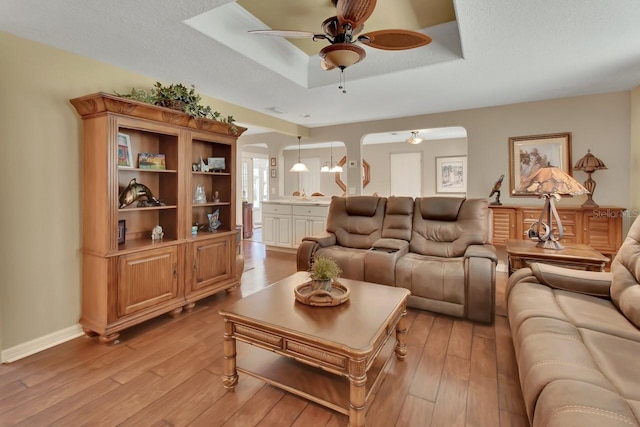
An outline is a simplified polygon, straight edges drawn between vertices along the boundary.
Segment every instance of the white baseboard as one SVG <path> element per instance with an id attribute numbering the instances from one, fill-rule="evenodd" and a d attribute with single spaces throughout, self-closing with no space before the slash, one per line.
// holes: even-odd
<path id="1" fill-rule="evenodd" d="M 9 363 L 23 358 L 83 335 L 82 327 L 78 324 L 66 328 L 58 331 L 57 331 L 5 350 L 0 353 L 0 363 Z"/>

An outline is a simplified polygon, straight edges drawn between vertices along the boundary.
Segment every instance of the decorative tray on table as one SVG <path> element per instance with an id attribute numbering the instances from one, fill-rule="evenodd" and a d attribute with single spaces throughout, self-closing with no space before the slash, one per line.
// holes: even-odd
<path id="1" fill-rule="evenodd" d="M 296 300 L 304 304 L 314 306 L 336 306 L 348 301 L 350 294 L 350 290 L 342 284 L 334 281 L 332 284 L 331 291 L 321 290 L 322 289 L 314 290 L 311 289 L 311 282 L 307 282 L 296 287 L 294 291 Z"/>

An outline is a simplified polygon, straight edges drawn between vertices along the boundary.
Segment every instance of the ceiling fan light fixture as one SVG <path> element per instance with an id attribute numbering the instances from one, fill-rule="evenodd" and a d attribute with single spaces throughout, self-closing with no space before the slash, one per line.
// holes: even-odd
<path id="1" fill-rule="evenodd" d="M 336 43 L 327 46 L 322 49 L 319 54 L 320 58 L 329 65 L 335 68 L 343 69 L 355 64 L 366 57 L 366 53 L 364 49 L 357 45 L 346 43 Z"/>
<path id="2" fill-rule="evenodd" d="M 415 145 L 415 144 L 419 144 L 424 141 L 424 138 L 418 136 L 418 131 L 412 131 L 411 133 L 411 137 L 409 137 L 406 141 L 407 143 Z"/>

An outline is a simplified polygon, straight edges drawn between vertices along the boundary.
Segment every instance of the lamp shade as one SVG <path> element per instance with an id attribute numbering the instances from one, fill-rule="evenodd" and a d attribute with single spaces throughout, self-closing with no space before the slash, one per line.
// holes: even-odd
<path id="1" fill-rule="evenodd" d="M 603 169 L 607 169 L 607 168 L 603 161 L 592 155 L 589 148 L 588 151 L 581 159 L 577 161 L 573 169 L 583 171 L 587 173 L 591 173 L 596 170 Z"/>
<path id="2" fill-rule="evenodd" d="M 580 195 L 590 193 L 586 188 L 572 177 L 558 168 L 553 166 L 547 166 L 539 169 L 524 181 L 520 185 L 515 191 L 517 194 L 524 195 L 528 194 L 535 195 L 547 195 L 551 194 L 564 195 Z"/>
<path id="3" fill-rule="evenodd" d="M 289 171 L 292 172 L 309 172 L 309 170 L 305 164 L 301 162 L 300 150 L 301 150 L 300 144 L 301 140 L 301 136 L 298 136 L 298 162 L 293 165 L 290 169 Z"/>
<path id="4" fill-rule="evenodd" d="M 423 138 L 418 136 L 419 131 L 413 131 L 412 130 L 411 135 L 406 141 L 407 143 L 412 144 L 419 144 L 424 140 Z"/>

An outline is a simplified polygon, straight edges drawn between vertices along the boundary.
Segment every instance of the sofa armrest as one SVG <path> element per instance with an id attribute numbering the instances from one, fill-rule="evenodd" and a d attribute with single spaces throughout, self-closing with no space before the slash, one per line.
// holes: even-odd
<path id="1" fill-rule="evenodd" d="M 466 286 L 466 298 L 465 302 L 466 316 L 471 320 L 486 323 L 491 323 L 494 321 L 495 307 L 496 266 L 497 258 L 495 248 L 491 245 L 470 245 L 465 252 Z"/>
<path id="2" fill-rule="evenodd" d="M 326 232 L 325 233 L 313 236 L 308 236 L 303 238 L 302 241 L 308 241 L 317 243 L 321 247 L 325 247 L 332 246 L 336 244 L 336 238 L 335 234 Z"/>
<path id="3" fill-rule="evenodd" d="M 496 251 L 493 245 L 486 244 L 484 245 L 470 245 L 465 252 L 464 257 L 466 258 L 473 257 L 486 258 L 495 263 L 499 262 L 498 261 Z"/>
<path id="4" fill-rule="evenodd" d="M 374 242 L 371 249 L 390 253 L 392 252 L 403 251 L 408 252 L 409 242 L 400 239 L 386 238 L 381 238 Z"/>
<path id="5" fill-rule="evenodd" d="M 303 238 L 301 243 L 298 247 L 296 260 L 297 266 L 297 271 L 309 271 L 316 251 L 320 248 L 336 245 L 336 239 L 335 234 L 326 232 L 322 234 L 314 236 L 308 236 Z"/>
<path id="6" fill-rule="evenodd" d="M 610 298 L 610 289 L 612 277 L 612 273 L 608 272 L 600 272 L 582 271 L 541 263 L 532 263 L 530 267 L 533 274 L 540 283 L 553 288 L 585 294 L 600 297 Z"/>

